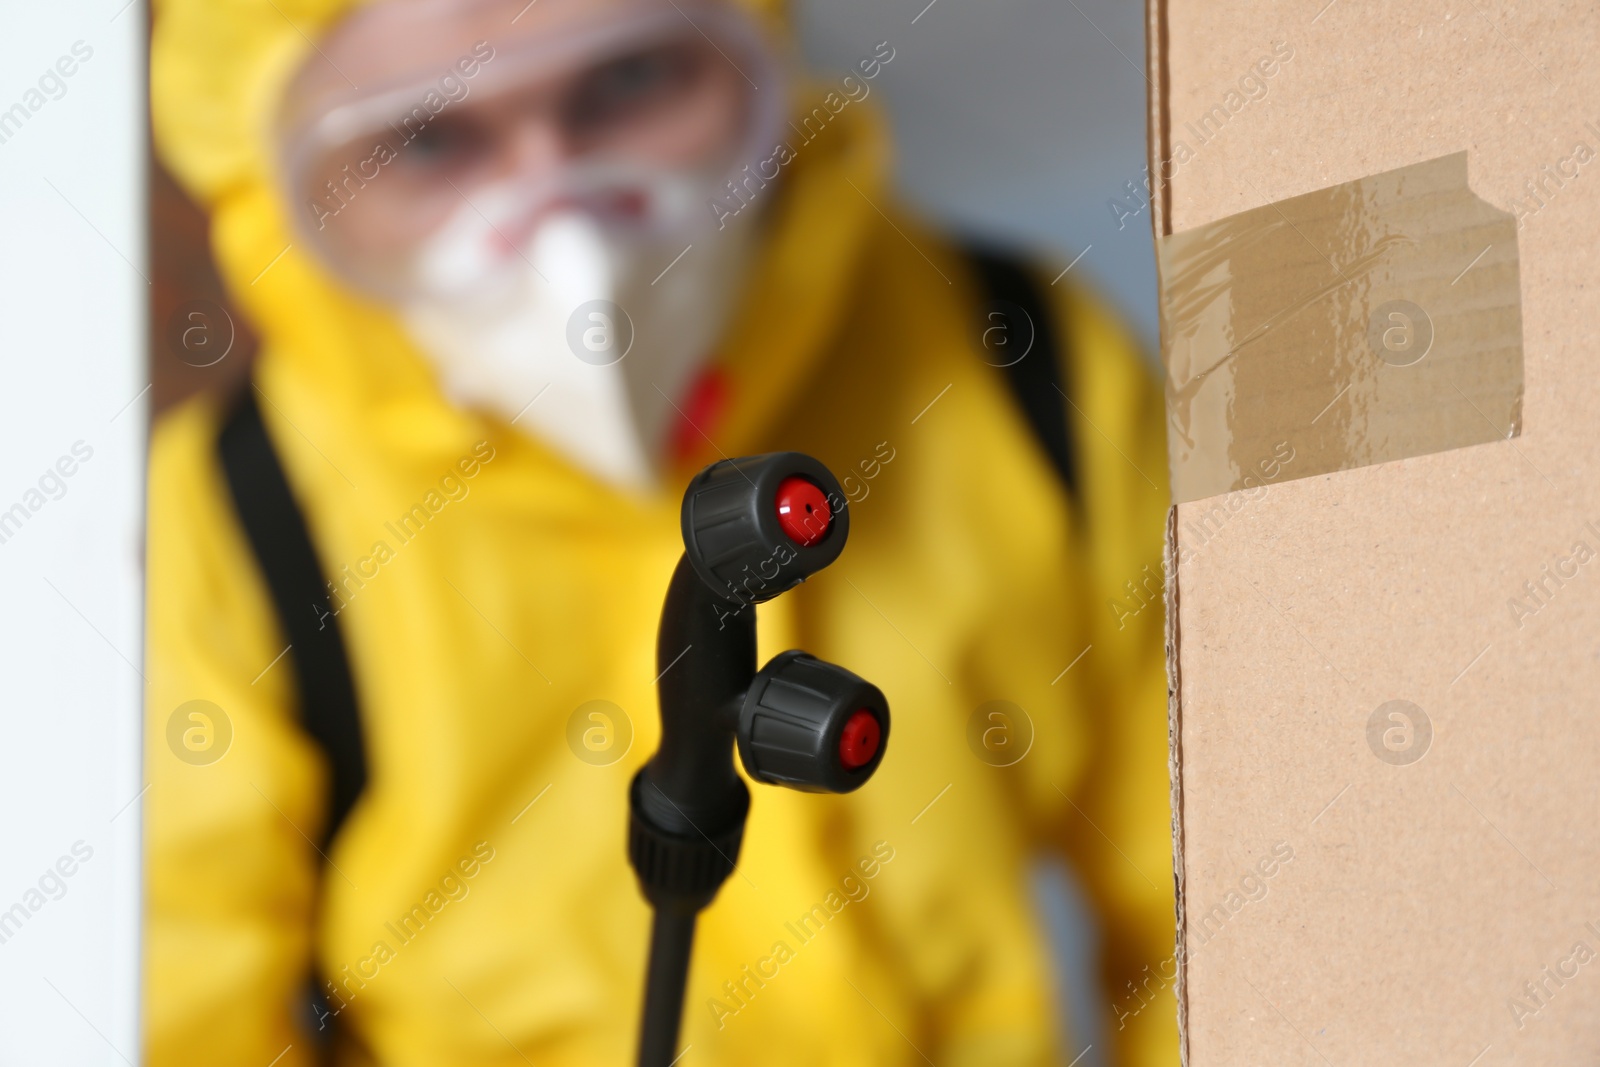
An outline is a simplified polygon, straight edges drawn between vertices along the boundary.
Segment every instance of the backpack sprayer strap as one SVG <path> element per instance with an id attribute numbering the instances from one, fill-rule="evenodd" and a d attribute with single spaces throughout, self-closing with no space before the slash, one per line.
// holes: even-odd
<path id="1" fill-rule="evenodd" d="M 222 468 L 240 520 L 264 578 L 294 663 L 301 724 L 327 757 L 329 768 L 328 805 L 322 840 L 324 848 L 338 832 L 365 786 L 367 771 L 355 687 L 344 640 L 329 601 L 326 583 L 306 524 L 266 430 L 252 387 L 244 389 L 225 419 L 217 442 Z"/>
<path id="2" fill-rule="evenodd" d="M 301 725 L 325 755 L 329 771 L 326 813 L 320 848 L 325 854 L 366 785 L 367 770 L 355 686 L 346 647 L 327 596 L 327 588 L 307 526 L 263 422 L 252 385 L 246 385 L 226 415 L 217 441 L 218 455 L 237 514 L 264 579 L 293 661 Z M 313 970 L 308 977 L 307 1028 L 326 1050 L 332 1046 L 337 1028 Z"/>
<path id="3" fill-rule="evenodd" d="M 1012 335 L 1006 347 L 1021 346 L 1023 354 L 1004 364 L 991 360 L 1000 369 L 1021 412 L 1072 501 L 1079 500 L 1076 452 L 1066 415 L 1072 393 L 1066 373 L 1070 358 L 1046 294 L 1029 268 L 1016 257 L 980 246 L 968 246 L 965 253 L 987 299 L 980 321 L 987 325 L 998 322 Z M 1022 322 L 1012 321 L 1019 310 Z"/>

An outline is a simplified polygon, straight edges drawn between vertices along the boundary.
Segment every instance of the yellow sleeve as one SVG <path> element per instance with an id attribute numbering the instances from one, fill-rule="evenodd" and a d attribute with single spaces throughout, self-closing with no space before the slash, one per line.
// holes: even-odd
<path id="1" fill-rule="evenodd" d="M 1061 843 L 1095 906 L 1101 922 L 1103 982 L 1111 1013 L 1108 1029 L 1118 1067 L 1170 1067 L 1178 1062 L 1174 961 L 1175 929 L 1163 590 L 1163 546 L 1169 501 L 1164 433 L 1164 403 L 1158 379 L 1119 324 L 1084 293 L 1069 291 L 1061 308 L 1072 355 L 1069 419 L 1079 458 L 1082 523 L 1078 540 L 1086 587 L 1082 594 L 1090 652 L 1083 658 L 1090 739 L 1087 770 L 1061 817 Z"/>
<path id="2" fill-rule="evenodd" d="M 322 769 L 294 719 L 291 656 L 284 656 L 267 593 L 234 515 L 214 454 L 216 415 L 211 405 L 191 402 L 167 417 L 153 436 L 149 477 L 145 838 L 146 850 L 144 1052 L 150 1067 L 199 1063 L 252 1063 L 296 1067 L 313 1062 L 311 1042 L 294 1020 L 308 1014 L 306 990 L 317 867 L 314 847 L 322 815 Z"/>

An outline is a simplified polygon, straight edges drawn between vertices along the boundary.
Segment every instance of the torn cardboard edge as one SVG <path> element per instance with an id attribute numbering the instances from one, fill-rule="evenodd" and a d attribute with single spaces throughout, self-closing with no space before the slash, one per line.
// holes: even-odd
<path id="1" fill-rule="evenodd" d="M 1173 997 L 1178 1003 L 1178 1063 L 1183 1067 L 1189 1065 L 1189 963 L 1186 952 L 1189 941 L 1189 924 L 1184 896 L 1184 766 L 1182 762 L 1182 674 L 1178 618 L 1178 506 L 1166 510 L 1166 535 L 1163 547 L 1163 603 L 1166 613 L 1166 766 L 1173 824 L 1173 854 L 1174 966 Z M 1166 0 L 1146 0 L 1144 11 L 1144 50 L 1150 85 L 1146 138 L 1150 184 L 1150 231 L 1156 243 L 1171 232 L 1171 177 L 1164 168 L 1171 155 L 1171 110 L 1167 103 L 1171 77 L 1166 64 L 1169 42 L 1166 33 Z"/>
<path id="2" fill-rule="evenodd" d="M 1157 240 L 1163 358 L 1166 369 L 1169 461 L 1175 503 L 1514 437 L 1520 432 L 1523 383 L 1520 271 L 1515 218 L 1478 197 L 1468 186 L 1467 154 L 1460 152 L 1283 199 Z"/>
<path id="3" fill-rule="evenodd" d="M 1146 114 L 1149 187 L 1153 236 L 1157 241 L 1170 234 L 1171 190 L 1170 176 L 1163 167 L 1172 158 L 1168 94 L 1169 74 L 1167 66 L 1168 42 L 1166 0 L 1146 0 L 1145 38 L 1148 76 L 1147 81 L 1151 87 Z"/>
<path id="4" fill-rule="evenodd" d="M 1187 1064 L 1187 976 L 1183 799 L 1182 777 L 1181 684 L 1181 665 L 1179 657 L 1178 569 L 1179 563 L 1177 506 L 1169 508 L 1164 550 L 1164 601 L 1166 632 L 1166 658 L 1168 707 L 1170 808 L 1172 821 L 1176 932 L 1174 953 L 1175 971 L 1174 987 L 1179 1035 L 1180 1064 Z"/>
<path id="5" fill-rule="evenodd" d="M 1175 896 L 1174 993 L 1176 1004 L 1180 1066 L 1187 1067 L 1189 1059 L 1187 936 L 1181 730 L 1182 697 L 1179 616 L 1177 507 L 1170 507 L 1164 546 L 1164 607 L 1166 668 L 1168 683 L 1169 781 L 1173 844 L 1172 858 Z M 1147 147 L 1152 236 L 1157 243 L 1170 232 L 1171 184 L 1163 162 L 1171 158 L 1168 53 L 1169 48 L 1166 0 L 1145 0 L 1146 65 L 1151 91 L 1147 106 Z"/>

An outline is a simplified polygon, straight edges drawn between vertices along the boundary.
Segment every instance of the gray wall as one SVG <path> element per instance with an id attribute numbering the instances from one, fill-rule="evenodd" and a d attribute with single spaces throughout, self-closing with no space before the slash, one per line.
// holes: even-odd
<path id="1" fill-rule="evenodd" d="M 1144 181 L 1145 99 L 1142 4 L 1135 0 L 937 0 L 927 8 L 927 0 L 798 0 L 797 11 L 805 50 L 815 66 L 845 71 L 885 39 L 896 48 L 896 58 L 873 83 L 873 97 L 891 113 L 898 149 L 898 181 L 906 198 L 929 215 L 950 225 L 1042 251 L 1062 266 L 1088 248 L 1072 273 L 1083 272 L 1117 305 L 1150 347 L 1156 339 L 1155 279 L 1148 210 L 1124 220 L 1120 229 L 1107 201 L 1120 195 L 1130 209 L 1141 207 Z M 1141 197 L 1128 194 L 1128 181 L 1133 181 Z"/>

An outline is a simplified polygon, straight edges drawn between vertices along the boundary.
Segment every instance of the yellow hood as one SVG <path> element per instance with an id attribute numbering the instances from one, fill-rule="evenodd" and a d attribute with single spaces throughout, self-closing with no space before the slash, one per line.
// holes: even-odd
<path id="1" fill-rule="evenodd" d="M 230 293 L 264 338 L 260 379 L 285 392 L 304 393 L 330 422 L 363 424 L 377 442 L 402 453 L 453 454 L 482 435 L 481 417 L 455 408 L 439 393 L 432 371 L 391 310 L 349 291 L 299 242 L 274 181 L 273 126 L 279 96 L 320 35 L 358 4 L 343 0 L 162 0 L 157 7 L 151 63 L 152 120 L 158 153 L 211 216 L 213 250 Z M 872 104 L 853 102 L 830 121 L 828 136 L 806 144 L 779 178 L 766 208 L 764 252 L 747 279 L 748 297 L 725 335 L 717 357 L 728 381 L 730 419 L 715 436 L 724 449 L 770 415 L 773 403 L 794 385 L 847 294 L 866 222 L 882 186 L 888 146 Z M 740 0 L 773 27 L 781 27 L 780 5 L 771 0 Z M 797 95 L 813 104 L 827 96 L 828 87 L 802 86 Z M 686 460 L 691 466 L 717 457 L 709 446 Z"/>

